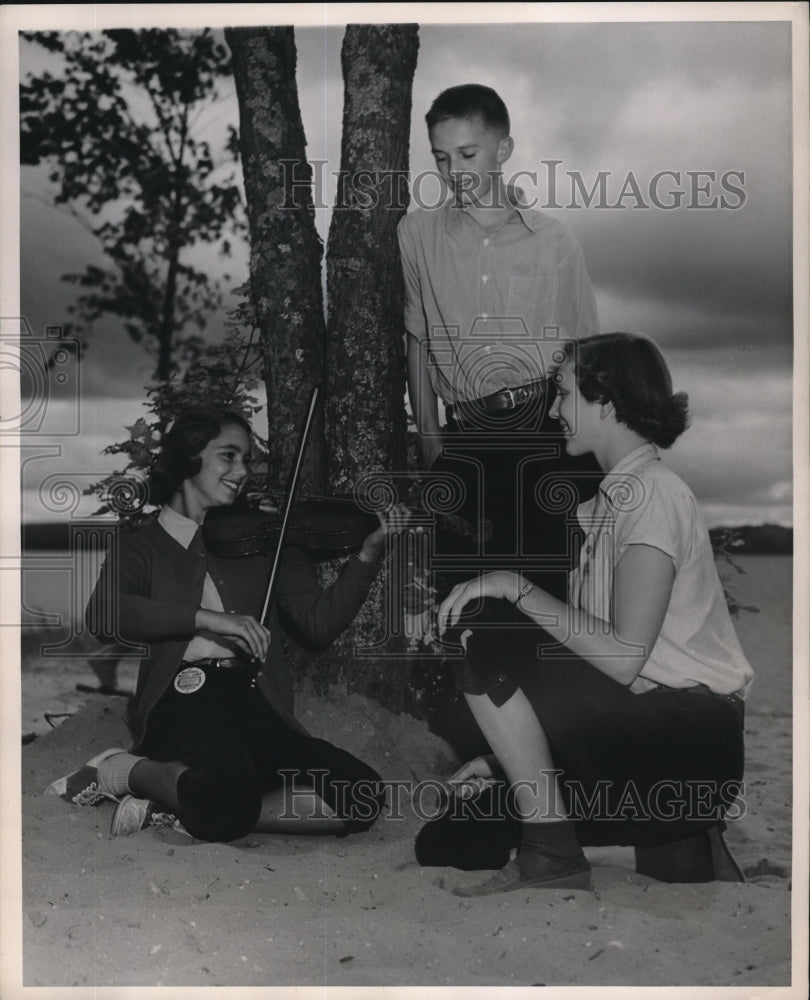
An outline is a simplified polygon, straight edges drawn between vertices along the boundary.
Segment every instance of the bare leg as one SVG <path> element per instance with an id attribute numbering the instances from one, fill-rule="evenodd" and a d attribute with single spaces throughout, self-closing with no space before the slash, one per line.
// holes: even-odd
<path id="1" fill-rule="evenodd" d="M 524 692 L 519 689 L 501 707 L 496 706 L 487 695 L 464 694 L 468 705 L 515 791 L 515 799 L 523 822 L 532 823 L 566 820 L 567 816 L 547 738 Z"/>
<path id="2" fill-rule="evenodd" d="M 263 795 L 261 813 L 253 830 L 262 833 L 276 833 L 318 835 L 334 835 L 343 831 L 344 823 L 311 788 L 296 787 L 279 789 Z"/>
<path id="3" fill-rule="evenodd" d="M 322 835 L 341 833 L 345 823 L 308 787 L 283 788 L 264 795 L 260 815 L 254 828 L 255 832 Z M 142 759 L 132 769 L 129 776 L 129 786 L 136 797 L 154 800 L 168 811 L 176 814 L 181 809 L 177 793 L 177 783 L 180 775 L 188 769 L 187 765 L 177 762 L 164 762 Z"/>
<path id="4" fill-rule="evenodd" d="M 574 830 L 574 824 L 568 821 L 547 738 L 525 694 L 519 689 L 501 706 L 496 706 L 487 695 L 465 695 L 472 712 L 511 784 L 522 823 L 521 844 L 517 857 L 486 882 L 476 886 L 455 888 L 454 892 L 461 896 L 481 896 L 527 888 L 590 888 L 590 867 L 582 852 Z"/>

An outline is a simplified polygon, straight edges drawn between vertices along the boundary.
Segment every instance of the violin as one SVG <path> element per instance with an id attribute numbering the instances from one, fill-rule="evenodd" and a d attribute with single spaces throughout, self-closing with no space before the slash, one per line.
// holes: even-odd
<path id="1" fill-rule="evenodd" d="M 298 503 L 296 496 L 306 444 L 312 425 L 322 386 L 320 382 L 313 387 L 306 416 L 300 435 L 289 492 L 281 509 L 269 512 L 251 508 L 240 499 L 230 507 L 209 510 L 203 525 L 203 536 L 207 548 L 214 556 L 229 557 L 247 556 L 274 551 L 273 559 L 260 618 L 261 623 L 266 624 L 278 576 L 282 552 L 287 543 L 302 546 L 314 554 L 337 556 L 359 550 L 367 536 L 379 527 L 379 518 L 375 512 L 362 509 L 354 499 L 349 497 L 314 497 Z M 455 533 L 469 535 L 471 531 L 463 519 L 443 517 Z M 462 526 L 453 525 L 453 521 L 461 522 Z"/>
<path id="2" fill-rule="evenodd" d="M 316 557 L 344 556 L 360 549 L 366 537 L 380 525 L 376 514 L 361 509 L 350 496 L 312 497 L 294 503 L 283 544 L 300 546 Z M 249 497 L 247 502 L 227 508 L 217 508 L 208 512 L 202 529 L 206 547 L 213 555 L 224 558 L 247 556 L 273 551 L 282 543 L 283 516 L 281 509 L 267 509 L 251 505 Z"/>
<path id="3" fill-rule="evenodd" d="M 322 544 L 328 536 L 328 529 L 324 524 L 323 502 L 327 502 L 334 510 L 335 500 L 320 501 L 322 507 L 299 507 L 296 515 L 296 497 L 306 445 L 312 426 L 323 383 L 317 382 L 312 389 L 306 415 L 300 435 L 288 494 L 279 517 L 273 519 L 263 515 L 257 520 L 255 513 L 249 521 L 233 517 L 233 509 L 229 508 L 232 518 L 212 516 L 213 511 L 206 517 L 203 528 L 204 539 L 213 555 L 245 555 L 274 550 L 272 562 L 259 621 L 266 626 L 278 578 L 282 552 L 289 539 L 294 538 L 296 529 L 300 540 L 308 522 L 310 537 L 316 532 Z M 359 548 L 368 533 L 379 525 L 373 513 L 358 522 L 356 516 L 359 512 L 355 506 L 351 523 L 344 503 L 343 520 L 337 525 L 345 543 L 349 534 Z M 335 555 L 338 550 L 330 549 Z"/>

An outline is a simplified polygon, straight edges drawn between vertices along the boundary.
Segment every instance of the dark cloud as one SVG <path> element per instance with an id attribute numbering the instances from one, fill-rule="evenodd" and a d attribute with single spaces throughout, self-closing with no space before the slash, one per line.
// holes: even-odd
<path id="1" fill-rule="evenodd" d="M 782 364 L 789 365 L 792 336 L 791 127 L 790 27 L 785 23 L 685 23 L 426 26 L 421 29 L 420 61 L 414 87 L 413 170 L 431 167 L 421 115 L 441 88 L 473 79 L 496 86 L 511 109 L 516 150 L 505 171 L 533 171 L 538 180 L 522 179 L 525 193 L 543 210 L 551 203 L 549 172 L 555 169 L 557 212 L 579 236 L 608 326 L 656 331 L 697 351 L 736 342 L 740 350 L 766 342 L 777 348 Z M 667 204 L 667 195 L 680 200 L 680 209 L 657 208 L 652 195 Z M 556 169 L 542 161 L 560 159 Z M 674 172 L 656 182 L 659 171 Z"/>
<path id="2" fill-rule="evenodd" d="M 420 61 L 414 95 L 427 104 L 442 87 L 473 80 L 498 86 L 518 119 L 527 113 L 557 121 L 561 138 L 583 156 L 612 142 L 612 125 L 622 110 L 656 81 L 667 75 L 704 90 L 707 100 L 727 91 L 756 90 L 779 81 L 790 88 L 790 24 L 774 22 L 680 23 L 600 23 L 423 26 L 420 31 Z M 531 105 L 521 108 L 518 98 Z"/>

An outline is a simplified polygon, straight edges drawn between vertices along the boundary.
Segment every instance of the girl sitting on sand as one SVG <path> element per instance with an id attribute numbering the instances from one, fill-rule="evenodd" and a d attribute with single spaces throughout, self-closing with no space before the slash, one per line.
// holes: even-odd
<path id="1" fill-rule="evenodd" d="M 53 783 L 47 792 L 84 805 L 108 798 L 118 802 L 112 822 L 112 835 L 131 834 L 167 814 L 193 836 L 206 841 L 230 841 L 254 831 L 276 832 L 345 833 L 368 829 L 378 817 L 385 795 L 378 773 L 350 754 L 308 734 L 293 715 L 292 685 L 282 644 L 278 611 L 273 608 L 270 629 L 258 620 L 268 574 L 269 556 L 263 554 L 220 559 L 205 550 L 201 527 L 209 510 L 231 505 L 245 486 L 250 458 L 250 425 L 238 415 L 197 408 L 180 416 L 165 436 L 150 487 L 151 501 L 162 506 L 157 519 L 139 531 L 120 536 L 116 563 L 108 557 L 87 610 L 88 628 L 105 641 L 125 639 L 146 646 L 130 711 L 134 751 L 106 750 L 75 772 Z M 357 556 L 350 557 L 337 580 L 324 591 L 318 583 L 313 566 L 300 548 L 286 546 L 274 602 L 303 637 L 322 644 L 331 640 L 355 618 L 377 573 L 389 527 L 387 522 L 367 536 Z M 396 507 L 389 519 L 407 521 L 407 513 Z"/>
<path id="2" fill-rule="evenodd" d="M 638 872 L 667 881 L 744 880 L 722 841 L 723 817 L 735 801 L 743 771 L 743 701 L 753 676 L 732 626 L 703 518 L 690 488 L 659 461 L 658 447 L 669 448 L 687 426 L 687 396 L 673 393 L 670 373 L 657 347 L 646 337 L 616 332 L 570 343 L 556 375 L 557 395 L 551 414 L 560 420 L 569 456 L 592 453 L 606 474 L 595 497 L 576 511 L 584 537 L 578 566 L 570 575 L 568 604 L 551 596 L 514 571 L 490 572 L 455 587 L 439 608 L 439 631 L 457 626 L 466 654 L 456 667 L 456 679 L 493 754 L 470 761 L 450 780 L 457 793 L 445 815 L 422 828 L 415 847 L 420 863 L 475 869 L 504 867 L 482 885 L 455 891 L 461 895 L 482 895 L 531 887 L 589 888 L 591 871 L 581 845 L 634 845 Z M 466 622 L 465 608 L 486 598 L 512 602 L 517 610 L 515 628 L 506 631 L 483 628 L 481 615 Z M 486 794 L 460 802 L 482 786 Z"/>

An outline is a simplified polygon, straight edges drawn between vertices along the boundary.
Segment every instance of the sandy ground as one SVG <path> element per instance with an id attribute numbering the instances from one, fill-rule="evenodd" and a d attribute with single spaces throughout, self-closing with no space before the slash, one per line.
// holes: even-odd
<path id="1" fill-rule="evenodd" d="M 81 808 L 41 794 L 47 783 L 106 746 L 126 745 L 122 699 L 77 695 L 74 683 L 93 681 L 84 663 L 26 662 L 23 679 L 23 731 L 40 734 L 22 749 L 22 888 L 23 982 L 26 987 L 101 987 L 155 987 L 353 987 L 712 986 L 747 987 L 744 996 L 791 984 L 791 901 L 795 894 L 804 913 L 805 885 L 791 889 L 792 742 L 790 561 L 751 557 L 744 562 L 748 573 L 733 580 L 742 601 L 760 606 L 760 614 L 744 613 L 738 631 L 759 677 L 748 707 L 745 816 L 729 825 L 727 839 L 748 877 L 747 884 L 666 885 L 634 873 L 630 849 L 590 849 L 594 891 L 524 891 L 472 901 L 451 895 L 453 886 L 482 880 L 480 874 L 418 867 L 411 847 L 421 821 L 406 797 L 393 796 L 386 818 L 369 833 L 341 839 L 252 836 L 232 845 L 189 844 L 170 833 L 149 829 L 127 839 L 108 836 L 112 807 Z M 304 694 L 298 700 L 298 714 L 310 730 L 354 751 L 392 781 L 446 777 L 457 764 L 448 747 L 416 719 L 393 715 L 363 697 L 336 692 L 329 702 Z M 795 955 L 798 983 L 806 983 L 806 961 Z M 44 720 L 44 713 L 74 713 L 63 719 Z"/>

